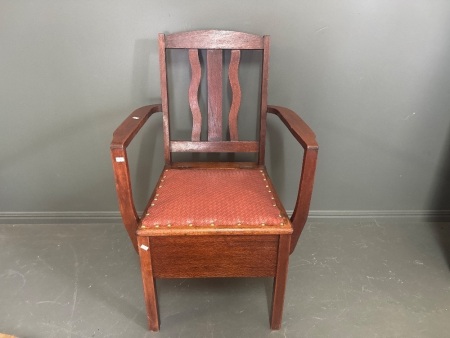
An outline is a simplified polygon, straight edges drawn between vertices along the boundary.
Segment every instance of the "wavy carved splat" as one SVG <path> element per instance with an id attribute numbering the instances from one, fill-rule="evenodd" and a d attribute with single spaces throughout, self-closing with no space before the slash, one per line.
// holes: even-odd
<path id="1" fill-rule="evenodd" d="M 237 127 L 239 109 L 241 101 L 241 91 L 238 74 L 239 69 L 240 57 L 240 50 L 232 50 L 231 55 L 229 67 L 229 79 L 232 92 L 232 101 L 229 114 L 228 120 L 229 124 L 230 140 L 233 141 L 238 141 L 238 125 Z"/>
<path id="2" fill-rule="evenodd" d="M 193 118 L 192 141 L 200 141 L 202 118 L 198 98 L 198 93 L 201 77 L 201 68 L 198 51 L 197 49 L 189 49 L 189 59 L 191 67 L 192 75 L 190 84 L 189 89 L 189 104 L 192 112 Z"/>
<path id="3" fill-rule="evenodd" d="M 207 71 L 208 93 L 208 141 L 222 141 L 222 66 L 222 50 L 213 50 L 209 49 L 207 52 Z"/>
<path id="4" fill-rule="evenodd" d="M 208 141 L 222 141 L 222 102 L 223 98 L 222 77 L 222 67 L 223 57 L 222 50 L 207 50 L 207 63 L 206 67 L 207 71 L 208 99 Z M 231 50 L 231 54 L 228 74 L 232 95 L 232 100 L 228 118 L 229 132 L 231 141 L 238 141 L 238 117 L 241 100 L 241 89 L 239 81 L 239 67 L 241 54 L 240 50 Z M 192 141 L 199 142 L 201 134 L 202 117 L 199 105 L 198 97 L 201 78 L 201 66 L 199 57 L 199 53 L 197 49 L 190 49 L 189 54 L 192 76 L 189 88 L 189 104 L 192 112 L 193 118 Z"/>

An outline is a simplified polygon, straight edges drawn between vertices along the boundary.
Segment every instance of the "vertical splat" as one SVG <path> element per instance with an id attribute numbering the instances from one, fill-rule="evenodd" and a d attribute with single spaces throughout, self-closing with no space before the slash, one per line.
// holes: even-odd
<path id="1" fill-rule="evenodd" d="M 192 112 L 193 118 L 192 141 L 200 141 L 202 118 L 198 98 L 198 93 L 201 77 L 201 68 L 198 51 L 197 49 L 189 49 L 189 59 L 191 67 L 192 75 L 190 84 L 189 89 L 189 104 Z"/>
<path id="2" fill-rule="evenodd" d="M 162 99 L 166 165 L 172 164 L 172 154 L 180 152 L 201 153 L 258 153 L 258 164 L 264 164 L 264 153 L 266 113 L 267 107 L 266 97 L 267 93 L 268 57 L 269 38 L 240 32 L 210 30 L 206 31 L 183 32 L 168 35 L 160 34 L 160 53 L 161 71 Z M 193 119 L 192 124 L 192 132 L 190 140 L 175 140 L 170 134 L 167 79 L 165 51 L 169 49 L 187 49 L 191 71 L 191 77 L 188 92 L 188 100 Z M 261 93 L 259 101 L 260 109 L 260 116 L 259 140 L 239 141 L 238 118 L 242 101 L 242 95 L 239 77 L 239 70 L 242 50 L 255 50 L 263 53 Z M 231 98 L 231 104 L 228 112 L 223 112 L 224 88 L 224 75 L 227 71 Z M 202 104 L 201 93 L 203 89 L 207 89 L 207 111 L 201 111 Z M 228 65 L 224 65 L 224 53 L 230 53 L 230 60 Z M 224 134 L 224 123 L 228 124 L 229 140 Z M 203 120 L 207 118 L 207 128 L 202 128 Z M 202 135 L 203 129 L 207 129 L 207 135 Z M 204 66 L 206 73 L 202 74 Z M 206 88 L 202 87 L 203 80 Z M 228 117 L 223 116 L 228 113 Z M 224 71 L 225 66 L 228 70 Z M 205 57 L 203 61 L 203 52 Z"/>
<path id="3" fill-rule="evenodd" d="M 228 119 L 229 123 L 230 141 L 238 141 L 238 129 L 237 124 L 238 120 L 238 116 L 241 100 L 241 91 L 238 74 L 239 69 L 240 57 L 240 50 L 232 50 L 231 55 L 229 67 L 229 79 L 232 92 L 232 101 Z"/>
<path id="4" fill-rule="evenodd" d="M 222 141 L 222 50 L 213 49 L 207 49 L 207 72 L 208 94 L 208 141 Z"/>

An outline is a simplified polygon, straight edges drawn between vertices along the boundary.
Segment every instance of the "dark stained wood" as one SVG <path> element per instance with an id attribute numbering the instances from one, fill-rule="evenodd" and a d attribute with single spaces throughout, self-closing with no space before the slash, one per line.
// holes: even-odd
<path id="1" fill-rule="evenodd" d="M 314 133 L 296 113 L 286 108 L 267 105 L 269 66 L 269 37 L 238 32 L 209 30 L 159 35 L 159 48 L 161 95 L 162 103 L 137 109 L 116 129 L 110 146 L 119 205 L 124 225 L 132 242 L 140 257 L 145 300 L 150 330 L 159 330 L 158 305 L 154 278 L 171 278 L 273 276 L 274 284 L 270 324 L 272 329 L 279 329 L 281 325 L 289 255 L 295 248 L 308 216 L 317 159 L 318 147 Z M 187 170 L 191 168 L 225 168 L 231 170 L 235 168 L 258 168 L 266 178 L 268 188 L 272 193 L 274 202 L 280 211 L 281 217 L 287 219 L 286 212 L 264 167 L 267 112 L 277 115 L 304 150 L 299 189 L 293 214 L 290 220 L 276 226 L 222 226 L 216 223 L 213 227 L 201 226 L 184 227 L 159 225 L 154 227 L 142 225 L 134 204 L 126 148 L 150 116 L 161 110 L 163 114 L 163 124 L 165 169 L 180 168 Z M 193 116 L 192 140 L 187 141 L 172 140 L 170 136 L 170 117 L 166 49 L 181 48 L 188 50 L 192 74 L 188 97 Z M 240 54 L 242 49 L 254 49 L 263 54 L 261 68 L 260 124 L 258 141 L 238 141 L 238 117 L 241 95 L 239 80 Z M 185 162 L 172 162 L 172 152 L 250 152 L 259 154 L 257 162 L 205 162 L 201 163 Z M 231 50 L 231 56 L 228 70 L 232 99 L 228 120 L 231 141 L 224 141 L 222 133 L 223 49 Z M 199 90 L 202 73 L 198 49 L 207 49 L 206 77 L 208 92 L 208 141 L 201 141 L 202 118 L 199 106 Z M 155 189 L 149 201 L 149 207 L 157 193 Z M 158 187 L 164 180 L 164 171 L 158 182 Z"/>
<path id="2" fill-rule="evenodd" d="M 189 103 L 193 117 L 192 141 L 200 141 L 201 132 L 202 118 L 198 100 L 198 91 L 200 83 L 201 77 L 201 69 L 198 51 L 197 49 L 189 49 L 189 58 L 192 72 L 191 81 L 189 88 Z"/>
<path id="3" fill-rule="evenodd" d="M 171 162 L 171 154 L 169 150 L 170 133 L 169 130 L 170 126 L 169 113 L 169 105 L 168 100 L 169 100 L 167 84 L 167 76 L 166 57 L 165 34 L 160 33 L 158 37 L 159 51 L 160 75 L 161 98 L 162 102 L 163 120 L 163 131 L 164 147 L 164 151 L 165 163 L 168 164 Z"/>
<path id="4" fill-rule="evenodd" d="M 208 141 L 222 141 L 222 101 L 223 103 L 222 94 L 222 50 L 207 50 L 207 71 L 208 93 Z"/>
<path id="5" fill-rule="evenodd" d="M 265 163 L 265 149 L 267 114 L 267 104 L 268 88 L 269 66 L 269 60 L 270 52 L 269 54 L 270 46 L 270 36 L 264 36 L 263 41 L 264 45 L 263 58 L 262 72 L 261 91 L 260 114 L 260 140 L 259 138 L 260 145 L 260 149 L 259 154 L 258 163 L 262 165 Z"/>
<path id="6" fill-rule="evenodd" d="M 170 146 L 170 150 L 173 152 L 258 152 L 258 142 L 252 141 L 243 141 L 231 142 L 227 141 L 207 142 L 200 142 L 178 141 L 171 141 Z"/>
<path id="7" fill-rule="evenodd" d="M 117 195 L 119 204 L 119 208 L 125 228 L 136 252 L 137 250 L 136 230 L 138 226 L 139 220 L 134 203 L 131 185 L 127 155 L 125 149 L 113 148 L 111 152 Z"/>
<path id="8" fill-rule="evenodd" d="M 291 224 L 286 224 L 282 226 L 264 226 L 266 227 L 255 226 L 251 227 L 243 224 L 238 227 L 231 227 L 215 225 L 214 228 L 205 226 L 201 227 L 168 227 L 163 225 L 159 225 L 158 228 L 152 227 L 140 227 L 137 231 L 137 235 L 142 236 L 160 237 L 169 236 L 185 236 L 183 237 L 201 236 L 236 235 L 242 236 L 247 235 L 267 235 L 290 234 L 293 232 Z"/>
<path id="9" fill-rule="evenodd" d="M 291 253 L 294 251 L 302 231 L 306 223 L 308 216 L 314 182 L 318 151 L 317 147 L 316 149 L 306 149 L 304 153 L 302 171 L 297 198 L 293 213 L 291 217 L 291 222 L 294 228 L 291 245 Z"/>
<path id="10" fill-rule="evenodd" d="M 138 244 L 139 248 L 138 252 L 140 257 L 141 269 L 145 301 L 147 312 L 147 317 L 148 321 L 149 329 L 153 331 L 159 331 L 159 323 L 158 306 L 155 282 L 155 277 L 153 271 L 152 258 L 151 256 L 150 241 L 148 237 L 138 237 Z"/>
<path id="11" fill-rule="evenodd" d="M 289 255 L 290 236 L 286 235 L 281 235 L 279 241 L 278 253 L 277 262 L 277 268 L 276 275 L 274 279 L 273 294 L 272 302 L 271 325 L 271 330 L 278 330 L 281 326 L 286 284 L 287 280 L 288 267 Z"/>
<path id="12" fill-rule="evenodd" d="M 318 146 L 315 133 L 312 130 L 296 113 L 289 109 L 284 107 L 270 105 L 268 108 L 268 112 L 278 116 L 280 119 L 286 126 L 291 133 L 302 146 L 303 148 L 314 149 L 318 150 Z"/>
<path id="13" fill-rule="evenodd" d="M 274 235 L 258 236 L 231 236 L 214 235 L 191 237 L 182 236 L 150 237 L 150 244 L 152 253 L 153 271 L 155 277 L 160 278 L 224 277 L 269 277 L 274 276 L 277 268 L 278 236 Z"/>
<path id="14" fill-rule="evenodd" d="M 126 148 L 151 115 L 157 112 L 161 112 L 162 108 L 160 104 L 144 106 L 133 111 L 119 126 L 113 133 L 113 138 L 110 145 L 110 149 L 117 148 L 123 149 Z"/>
<path id="15" fill-rule="evenodd" d="M 267 93 L 269 50 L 269 37 L 238 32 L 211 30 L 184 32 L 160 36 L 160 47 L 165 49 L 180 48 L 188 50 L 192 72 L 192 76 L 188 94 L 190 107 L 193 115 L 193 125 L 191 142 L 201 142 L 202 116 L 198 101 L 201 76 L 201 66 L 199 56 L 199 49 L 207 49 L 207 55 L 208 120 L 208 141 L 215 142 L 223 140 L 222 129 L 222 75 L 223 49 L 231 49 L 231 55 L 229 69 L 229 76 L 232 98 L 228 121 L 231 141 L 238 141 L 238 116 L 241 99 L 241 92 L 238 73 L 241 49 L 252 49 L 261 50 L 263 54 L 261 86 L 260 110 L 260 130 L 258 152 L 258 164 L 264 164 L 267 103 Z M 166 115 L 164 132 L 166 165 L 171 163 L 171 152 L 178 151 L 188 152 L 190 148 L 196 153 L 200 148 L 200 152 L 222 152 L 216 145 L 209 151 L 203 144 L 194 147 L 182 145 L 177 143 L 173 147 L 170 142 L 169 114 Z M 161 67 L 161 85 L 167 87 L 167 73 L 166 67 L 165 52 L 160 51 L 160 61 L 164 63 Z M 241 150 L 240 145 L 236 151 L 233 146 L 229 146 L 224 152 L 236 152 Z M 167 97 L 167 88 L 163 92 Z"/>
<path id="16" fill-rule="evenodd" d="M 231 55 L 229 69 L 229 77 L 230 85 L 232 93 L 232 103 L 230 108 L 229 117 L 229 123 L 230 141 L 238 141 L 238 116 L 241 100 L 241 90 L 239 82 L 239 70 L 240 54 L 240 50 L 232 50 Z"/>
<path id="17" fill-rule="evenodd" d="M 166 36 L 166 44 L 167 48 L 178 48 L 187 49 L 191 48 L 202 49 L 263 49 L 263 40 L 261 36 L 240 32 L 212 30 L 200 30 L 198 31 L 194 31 L 175 33 Z"/>
<path id="18" fill-rule="evenodd" d="M 113 139 L 110 145 L 111 156 L 113 167 L 117 194 L 119 203 L 119 207 L 125 228 L 136 251 L 137 249 L 136 230 L 139 222 L 139 218 L 136 211 L 132 193 L 131 183 L 126 148 L 151 115 L 161 110 L 161 105 L 151 105 L 142 107 L 132 112 L 113 133 Z"/>
<path id="19" fill-rule="evenodd" d="M 259 165 L 254 162 L 175 162 L 169 167 L 174 168 L 187 168 L 185 169 L 194 168 L 202 168 L 204 169 L 211 168 L 215 169 L 220 168 L 233 168 L 244 169 L 242 168 L 254 169 L 258 168 L 262 169 L 265 167 Z"/>
<path id="20" fill-rule="evenodd" d="M 292 236 L 291 249 L 291 253 L 294 251 L 307 219 L 311 200 L 318 153 L 318 145 L 314 133 L 306 123 L 296 114 L 291 110 L 283 107 L 275 106 L 269 106 L 268 111 L 278 116 L 292 134 L 304 149 L 302 169 L 297 198 L 293 213 L 291 217 L 291 222 L 294 228 L 294 232 Z"/>

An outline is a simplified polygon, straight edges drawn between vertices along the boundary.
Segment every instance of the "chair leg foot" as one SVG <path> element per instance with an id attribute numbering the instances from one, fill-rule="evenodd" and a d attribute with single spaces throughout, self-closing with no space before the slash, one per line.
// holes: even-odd
<path id="1" fill-rule="evenodd" d="M 150 331 L 154 332 L 158 332 L 159 330 L 159 321 L 151 318 L 148 315 L 148 327 Z"/>
<path id="2" fill-rule="evenodd" d="M 270 325 L 272 330 L 279 330 L 281 327 L 282 318 L 285 293 L 287 279 L 288 265 L 289 253 L 290 235 L 281 235 L 280 238 L 278 252 L 277 269 L 275 279 L 274 277 L 272 306 L 271 321 Z"/>
<path id="3" fill-rule="evenodd" d="M 143 285 L 147 316 L 149 329 L 152 331 L 159 331 L 159 322 L 158 307 L 155 280 L 152 269 L 151 260 L 150 246 L 148 237 L 138 237 L 138 247 L 140 259 Z"/>
<path id="4" fill-rule="evenodd" d="M 144 287 L 145 300 L 147 312 L 148 326 L 151 331 L 159 331 L 159 319 L 157 299 L 155 284 L 155 281 L 152 277 L 152 280 L 147 281 L 147 287 Z"/>
<path id="5" fill-rule="evenodd" d="M 272 330 L 279 330 L 281 327 L 282 318 L 284 301 L 285 288 L 286 284 L 286 280 L 283 281 L 276 277 L 274 280 L 274 286 L 272 306 L 271 321 L 270 326 Z"/>

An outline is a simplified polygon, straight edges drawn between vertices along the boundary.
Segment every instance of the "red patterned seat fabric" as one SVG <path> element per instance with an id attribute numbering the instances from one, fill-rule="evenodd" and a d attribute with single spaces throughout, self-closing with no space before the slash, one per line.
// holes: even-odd
<path id="1" fill-rule="evenodd" d="M 284 217 L 285 213 L 277 205 L 264 171 L 257 169 L 166 169 L 163 174 L 153 200 L 142 221 L 142 225 L 146 227 L 166 227 L 213 226 L 258 226 L 278 226 L 287 224 L 288 220 Z"/>

